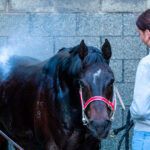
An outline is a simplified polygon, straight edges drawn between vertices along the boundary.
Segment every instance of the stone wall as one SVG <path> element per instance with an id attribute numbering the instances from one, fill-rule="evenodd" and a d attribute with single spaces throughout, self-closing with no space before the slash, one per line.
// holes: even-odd
<path id="1" fill-rule="evenodd" d="M 150 7 L 150 0 L 41 0 L 0 0 L 0 50 L 6 48 L 11 53 L 19 54 L 33 56 L 42 60 L 48 58 L 58 51 L 61 47 L 69 47 L 77 45 L 83 38 L 87 45 L 91 45 L 100 48 L 106 38 L 108 38 L 112 46 L 112 50 L 113 56 L 112 55 L 111 65 L 115 74 L 116 84 L 126 105 L 126 110 L 129 108 L 132 100 L 133 91 L 136 69 L 139 60 L 148 53 L 148 49 L 141 41 L 136 30 L 135 21 L 140 13 Z M 115 138 L 110 138 L 110 137 L 103 141 L 102 150 L 116 150 L 118 141 L 120 135 Z M 118 101 L 118 106 L 113 127 L 120 127 L 125 121 L 126 111 L 123 112 Z M 122 150 L 125 148 L 123 144 Z"/>

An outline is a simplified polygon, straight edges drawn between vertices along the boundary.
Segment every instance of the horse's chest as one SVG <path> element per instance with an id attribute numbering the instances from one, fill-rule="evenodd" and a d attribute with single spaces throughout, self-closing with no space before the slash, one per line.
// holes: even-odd
<path id="1" fill-rule="evenodd" d="M 62 150 L 82 150 L 80 149 L 85 150 L 99 150 L 100 146 L 100 141 L 99 141 L 92 137 L 93 136 L 88 133 L 81 131 L 74 131 L 69 137 L 67 140 L 66 146 L 65 149 Z"/>
<path id="2" fill-rule="evenodd" d="M 80 144 L 83 139 L 83 135 L 78 131 L 74 131 L 71 133 L 70 134 L 66 140 L 65 141 L 65 147 L 64 145 L 65 149 L 66 150 L 78 150 L 80 146 Z"/>

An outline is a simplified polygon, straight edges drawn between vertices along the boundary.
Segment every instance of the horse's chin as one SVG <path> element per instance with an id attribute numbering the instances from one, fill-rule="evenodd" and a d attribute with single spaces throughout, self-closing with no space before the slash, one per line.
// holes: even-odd
<path id="1" fill-rule="evenodd" d="M 110 129 L 106 130 L 105 129 L 104 133 L 101 134 L 99 138 L 102 139 L 108 138 L 107 137 L 109 133 L 109 131 Z"/>
<path id="2" fill-rule="evenodd" d="M 108 135 L 110 130 L 110 126 L 108 127 L 104 130 L 103 130 L 100 132 L 98 132 L 94 129 L 90 127 L 87 128 L 89 129 L 92 136 L 97 139 L 100 140 L 107 138 Z"/>

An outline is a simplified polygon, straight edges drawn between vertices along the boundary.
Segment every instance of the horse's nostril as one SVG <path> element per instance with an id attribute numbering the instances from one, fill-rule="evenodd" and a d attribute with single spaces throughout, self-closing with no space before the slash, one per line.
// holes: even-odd
<path id="1" fill-rule="evenodd" d="M 111 121 L 110 120 L 106 120 L 100 121 L 91 120 L 90 123 L 90 124 L 96 128 L 106 128 L 110 125 Z"/>
<path id="2" fill-rule="evenodd" d="M 97 128 L 100 128 L 98 127 L 103 126 L 103 123 L 99 121 L 93 120 L 91 120 L 90 123 L 91 125 Z"/>
<path id="3" fill-rule="evenodd" d="M 94 125 L 94 120 L 90 120 L 89 124 L 90 123 L 92 125 Z"/>

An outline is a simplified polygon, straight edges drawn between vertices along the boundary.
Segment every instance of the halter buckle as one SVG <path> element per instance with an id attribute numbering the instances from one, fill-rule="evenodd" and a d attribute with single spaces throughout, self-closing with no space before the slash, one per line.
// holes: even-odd
<path id="1" fill-rule="evenodd" d="M 85 113 L 84 114 L 84 109 L 82 112 L 82 119 L 83 125 L 87 126 L 89 123 L 89 121 Z"/>

